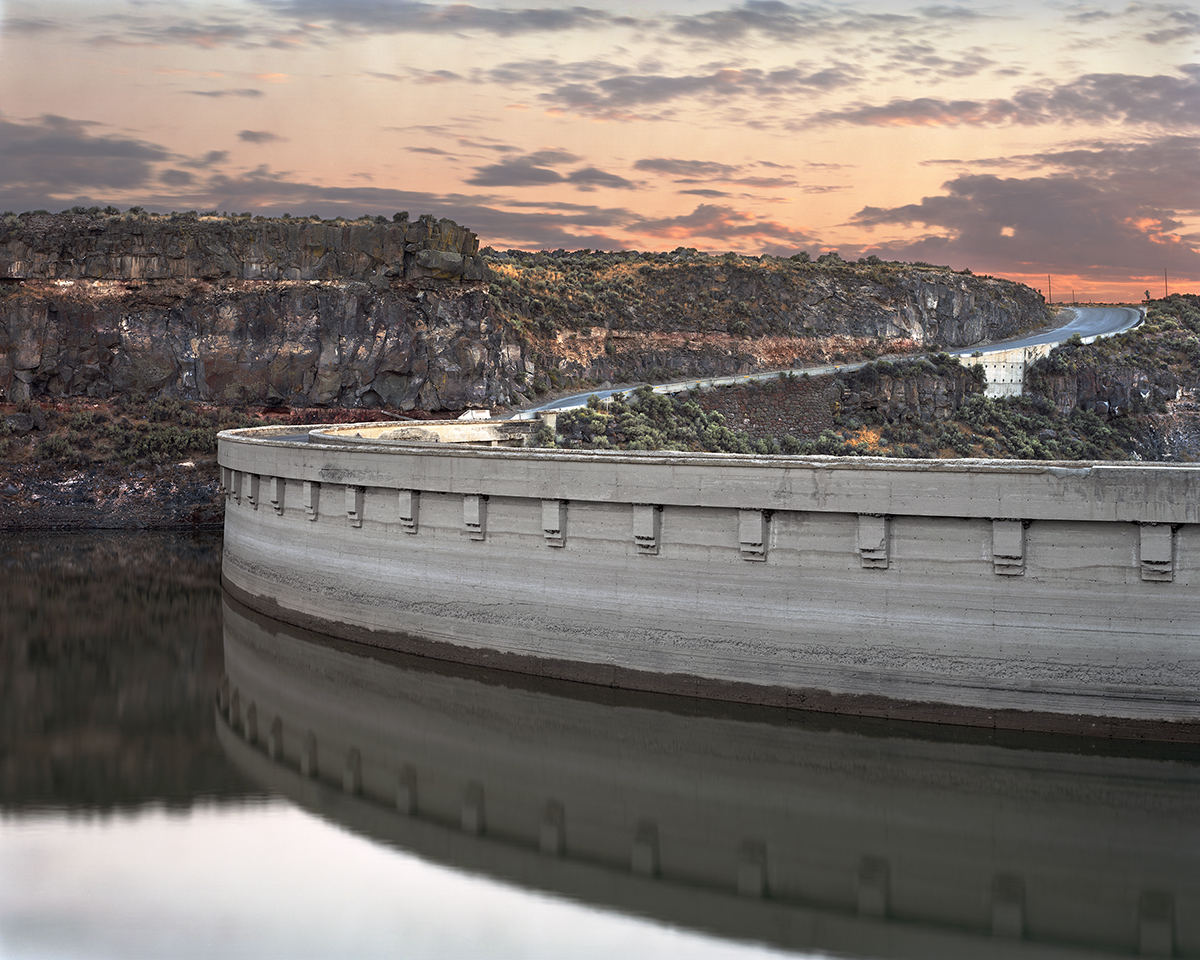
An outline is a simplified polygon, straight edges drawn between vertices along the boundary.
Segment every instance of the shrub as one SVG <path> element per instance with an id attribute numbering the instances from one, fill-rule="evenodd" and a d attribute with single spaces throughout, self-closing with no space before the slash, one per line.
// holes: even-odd
<path id="1" fill-rule="evenodd" d="M 65 436 L 61 434 L 54 434 L 45 438 L 38 443 L 36 450 L 37 456 L 42 459 L 64 459 L 72 457 L 75 452 Z"/>

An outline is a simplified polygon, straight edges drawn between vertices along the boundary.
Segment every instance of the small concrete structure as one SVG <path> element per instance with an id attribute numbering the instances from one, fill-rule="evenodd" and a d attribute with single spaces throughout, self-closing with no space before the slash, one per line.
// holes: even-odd
<path id="1" fill-rule="evenodd" d="M 280 619 L 377 646 L 598 684 L 811 709 L 1009 727 L 1200 741 L 1200 468 L 1173 464 L 870 459 L 552 450 L 520 447 L 538 423 L 360 424 L 314 429 L 306 442 L 285 436 L 293 427 L 222 432 L 218 453 L 228 497 L 223 577 L 232 596 Z M 413 428 L 437 433 L 409 440 Z"/>
<path id="2" fill-rule="evenodd" d="M 1059 343 L 1049 343 L 1004 350 L 992 350 L 977 357 L 961 357 L 963 364 L 983 366 L 986 377 L 985 395 L 989 397 L 1022 396 L 1024 389 L 1024 381 L 1027 370 L 1036 360 L 1048 355 Z"/>
<path id="3" fill-rule="evenodd" d="M 1200 956 L 1200 773 L 1193 748 L 960 731 L 765 710 L 595 691 L 534 678 L 496 676 L 420 658 L 357 653 L 228 601 L 224 610 L 226 686 L 216 726 L 224 751 L 249 780 L 351 830 L 454 868 L 672 924 L 818 955 L 911 958 L 1096 958 L 1108 956 Z"/>

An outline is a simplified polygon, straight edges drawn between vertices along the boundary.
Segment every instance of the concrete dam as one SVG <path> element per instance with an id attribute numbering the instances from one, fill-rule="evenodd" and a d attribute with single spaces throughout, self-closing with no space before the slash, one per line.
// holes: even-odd
<path id="1" fill-rule="evenodd" d="M 1200 742 L 1200 470 L 1175 464 L 873 459 L 547 450 L 524 446 L 537 423 L 359 424 L 288 436 L 296 428 L 258 428 L 221 433 L 218 454 L 227 496 L 223 577 L 231 597 L 278 620 L 374 646 L 512 671 L 615 687 L 780 707 L 996 727 Z"/>

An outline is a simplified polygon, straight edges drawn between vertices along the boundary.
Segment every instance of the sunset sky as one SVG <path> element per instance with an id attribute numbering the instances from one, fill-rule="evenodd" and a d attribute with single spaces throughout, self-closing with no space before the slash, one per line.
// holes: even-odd
<path id="1" fill-rule="evenodd" d="M 838 251 L 842 257 L 919 260 L 1019 279 L 1044 290 L 1050 272 L 1056 299 L 1139 299 L 1149 290 L 1200 291 L 1200 5 L 1168 2 L 824 3 L 700 0 L 562 4 L 307 0 L 0 2 L 0 212 L 87 205 L 354 217 L 403 210 L 452 217 L 495 248 L 669 250 L 679 246 L 754 254 Z"/>

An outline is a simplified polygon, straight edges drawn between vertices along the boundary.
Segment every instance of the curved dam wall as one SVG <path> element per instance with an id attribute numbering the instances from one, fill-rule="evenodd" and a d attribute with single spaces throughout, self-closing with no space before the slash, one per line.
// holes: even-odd
<path id="1" fill-rule="evenodd" d="M 220 693 L 216 730 L 229 757 L 250 781 L 360 834 L 451 867 L 685 927 L 822 955 L 901 958 L 1071 958 L 1144 955 L 1200 957 L 1200 768 L 1195 747 L 962 730 L 778 711 L 632 694 L 495 673 L 340 644 L 254 613 L 232 600 L 223 610 L 226 678 Z"/>
<path id="2" fill-rule="evenodd" d="M 472 445 L 455 444 L 451 424 L 441 442 L 393 440 L 402 427 L 363 424 L 288 438 L 286 427 L 223 432 L 218 453 L 228 497 L 223 580 L 236 599 L 282 620 L 369 644 L 518 671 L 614 686 L 800 708 L 1007 727 L 1200 740 L 1200 470 L 1176 465 L 882 460 L 554 451 L 511 447 L 511 432 L 488 439 L 472 424 Z"/>

